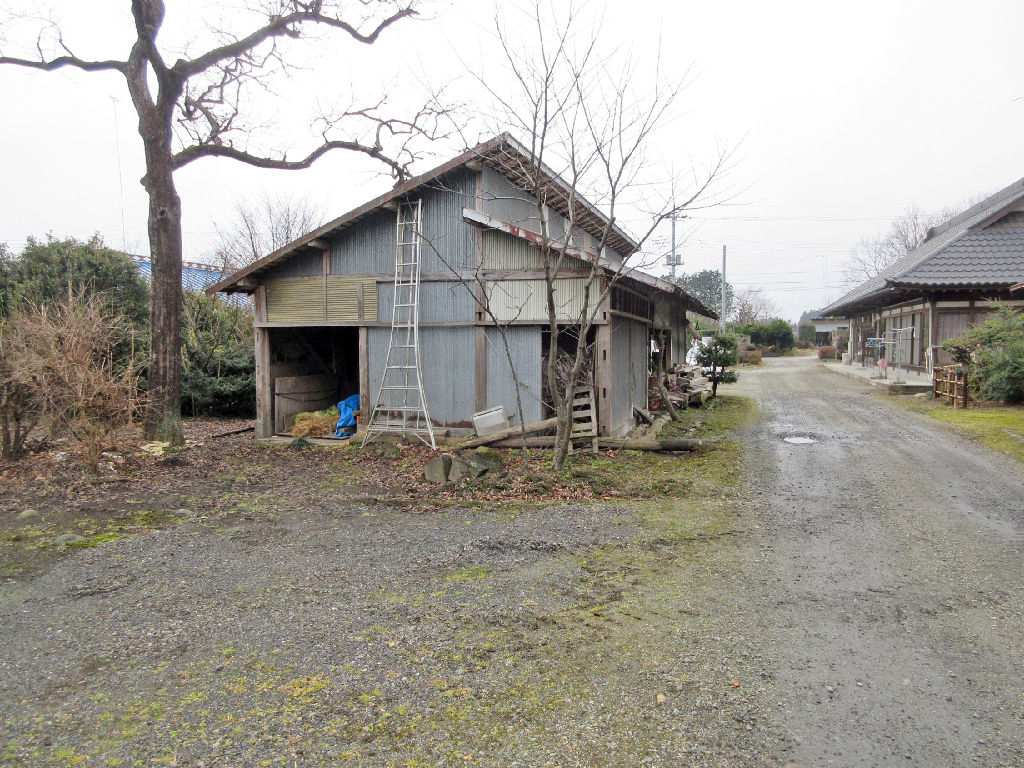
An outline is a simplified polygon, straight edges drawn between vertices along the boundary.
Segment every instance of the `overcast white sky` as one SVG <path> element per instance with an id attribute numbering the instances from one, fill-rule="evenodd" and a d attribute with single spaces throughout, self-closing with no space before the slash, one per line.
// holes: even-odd
<path id="1" fill-rule="evenodd" d="M 728 184 L 741 193 L 732 205 L 700 212 L 682 252 L 685 272 L 720 267 L 722 245 L 728 245 L 728 279 L 737 287 L 763 287 L 791 320 L 840 296 L 842 262 L 859 238 L 878 234 L 913 202 L 928 211 L 1001 188 L 1024 176 L 1024 48 L 1018 40 L 1024 25 L 1024 4 L 1015 0 L 889 0 L 857 3 L 657 0 L 607 0 L 602 29 L 609 43 L 631 48 L 642 61 L 660 46 L 665 69 L 680 76 L 693 66 L 694 81 L 683 96 L 684 115 L 661 140 L 660 154 L 677 167 L 712 157 L 719 143 L 738 147 Z M 146 198 L 138 181 L 143 172 L 141 145 L 123 81 L 118 74 L 42 73 L 0 67 L 0 240 L 17 252 L 30 234 L 87 237 L 98 230 L 110 246 L 146 253 Z M 317 102 L 354 85 L 366 94 L 393 80 L 450 82 L 458 95 L 461 74 L 492 53 L 490 0 L 435 0 L 429 19 L 396 27 L 372 50 L 333 36 L 326 40 L 333 53 L 318 68 L 279 86 L 288 99 L 277 106 L 279 140 L 307 146 L 290 131 Z M 366 162 L 337 153 L 306 172 L 259 171 L 222 160 L 202 160 L 177 173 L 183 203 L 186 259 L 200 261 L 209 250 L 215 222 L 225 216 L 233 199 L 265 188 L 324 199 L 332 219 L 389 187 Z M 49 4 L 64 22 L 65 38 L 83 58 L 125 58 L 131 40 L 127 0 L 55 0 Z M 194 0 L 168 0 L 168 33 L 193 26 L 211 3 Z M 438 147 L 438 161 L 458 147 Z"/>

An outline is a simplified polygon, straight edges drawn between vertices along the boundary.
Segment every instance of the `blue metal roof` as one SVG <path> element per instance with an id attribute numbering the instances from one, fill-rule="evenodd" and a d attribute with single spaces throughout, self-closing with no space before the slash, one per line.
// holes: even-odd
<path id="1" fill-rule="evenodd" d="M 224 279 L 225 273 L 213 266 L 194 262 L 182 262 L 182 287 L 187 290 L 202 292 L 209 286 Z M 147 282 L 151 282 L 152 276 L 152 264 L 148 258 L 139 256 L 131 256 L 140 274 Z M 230 297 L 222 297 L 231 304 L 238 306 L 244 306 L 250 303 L 252 299 L 244 294 L 236 294 Z"/>

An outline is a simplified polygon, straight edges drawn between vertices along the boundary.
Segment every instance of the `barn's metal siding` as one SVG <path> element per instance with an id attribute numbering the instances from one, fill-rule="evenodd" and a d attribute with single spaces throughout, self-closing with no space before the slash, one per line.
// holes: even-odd
<path id="1" fill-rule="evenodd" d="M 631 367 L 632 385 L 631 389 L 632 397 L 630 418 L 632 422 L 632 408 L 646 409 L 648 404 L 649 363 L 650 357 L 650 335 L 648 326 L 638 321 L 630 321 L 632 337 L 632 363 Z"/>
<path id="2" fill-rule="evenodd" d="M 475 229 L 462 220 L 462 208 L 475 206 L 475 174 L 467 169 L 460 169 L 423 188 L 419 194 L 422 204 L 422 224 L 421 273 L 442 273 L 454 269 L 466 269 L 475 267 L 476 246 Z M 395 211 L 382 210 L 372 214 L 335 236 L 332 242 L 331 274 L 394 274 L 397 223 Z"/>
<path id="3" fill-rule="evenodd" d="M 265 281 L 281 278 L 316 277 L 323 275 L 323 261 L 322 250 L 310 249 L 297 254 L 271 267 L 260 278 Z"/>
<path id="4" fill-rule="evenodd" d="M 483 268 L 489 270 L 543 270 L 543 264 L 538 247 L 532 243 L 504 232 L 491 230 L 484 233 L 483 252 Z M 563 259 L 562 270 L 589 270 L 592 265 L 580 259 L 569 256 Z"/>
<path id="5" fill-rule="evenodd" d="M 541 230 L 541 222 L 536 199 L 529 193 L 518 188 L 502 175 L 486 166 L 483 173 L 483 212 L 490 216 L 539 234 Z M 564 239 L 568 226 L 567 220 L 555 211 L 548 209 L 548 236 L 554 239 Z M 583 241 L 580 236 L 576 243 L 582 247 Z"/>
<path id="6" fill-rule="evenodd" d="M 474 374 L 474 327 L 432 327 L 420 328 L 420 355 L 425 398 L 433 422 L 439 426 L 469 427 L 475 407 Z M 374 327 L 368 329 L 371 408 L 378 396 L 387 356 L 391 328 Z"/>
<path id="7" fill-rule="evenodd" d="M 496 171 L 485 166 L 483 170 L 483 212 L 490 216 L 516 225 L 534 232 L 540 232 L 540 222 L 535 198 L 525 191 L 518 188 Z"/>
<path id="8" fill-rule="evenodd" d="M 541 329 L 536 326 L 507 327 L 505 331 L 516 374 L 520 382 L 519 392 L 523 411 L 523 423 L 528 424 L 542 419 L 541 389 L 542 339 Z M 506 414 L 518 414 L 514 380 L 510 370 L 504 343 L 497 329 L 487 328 L 487 387 L 486 404 L 487 408 L 503 406 Z"/>
<path id="9" fill-rule="evenodd" d="M 470 291 L 471 287 L 458 282 L 442 282 L 430 281 L 420 283 L 420 322 L 472 323 L 475 319 L 476 303 Z M 394 286 L 393 282 L 382 283 L 377 285 L 377 317 L 383 322 L 391 322 L 393 316 Z"/>
<path id="10" fill-rule="evenodd" d="M 534 270 L 543 269 L 543 264 L 536 246 L 520 238 L 498 231 L 485 231 L 483 239 L 483 268 L 490 270 Z"/>
<path id="11" fill-rule="evenodd" d="M 468 169 L 461 168 L 428 185 L 422 192 L 423 238 L 421 253 L 421 271 L 427 273 L 443 273 L 452 270 L 474 269 L 476 265 L 476 229 L 462 219 L 462 208 L 475 208 L 476 174 Z"/>
<path id="12" fill-rule="evenodd" d="M 635 426 L 633 407 L 646 407 L 647 393 L 647 363 L 649 346 L 647 326 L 640 322 L 617 316 L 612 316 L 611 363 L 611 389 L 609 396 L 611 411 L 609 421 L 612 437 L 622 437 Z"/>
<path id="13" fill-rule="evenodd" d="M 484 282 L 490 310 L 499 322 L 528 322 L 547 323 L 548 313 L 545 279 L 535 280 L 505 280 Z M 555 305 L 558 319 L 563 322 L 576 323 L 583 311 L 584 286 L 587 278 L 560 278 L 555 280 Z M 590 286 L 589 312 L 596 306 L 600 297 L 600 287 L 595 279 Z"/>
<path id="14" fill-rule="evenodd" d="M 396 217 L 394 212 L 384 210 L 376 212 L 335 236 L 332 241 L 330 272 L 337 275 L 366 274 L 394 274 L 395 264 L 396 232 Z"/>

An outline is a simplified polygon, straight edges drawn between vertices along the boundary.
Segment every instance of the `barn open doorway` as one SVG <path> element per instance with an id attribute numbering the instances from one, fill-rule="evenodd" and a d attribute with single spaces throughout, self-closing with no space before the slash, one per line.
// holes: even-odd
<path id="1" fill-rule="evenodd" d="M 270 329 L 270 380 L 273 434 L 287 434 L 291 428 L 296 414 L 309 411 L 323 410 L 354 394 L 360 394 L 360 335 L 358 327 L 297 326 Z"/>

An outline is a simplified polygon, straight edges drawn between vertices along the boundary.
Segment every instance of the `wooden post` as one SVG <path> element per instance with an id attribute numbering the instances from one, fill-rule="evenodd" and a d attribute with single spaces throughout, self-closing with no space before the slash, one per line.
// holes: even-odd
<path id="1" fill-rule="evenodd" d="M 273 405 L 272 379 L 270 373 L 270 330 L 266 328 L 254 327 L 256 404 L 257 410 L 254 435 L 258 438 L 270 438 L 273 434 Z M 266 322 L 267 313 L 265 285 L 256 288 L 254 296 L 254 317 L 257 322 Z"/>
<path id="2" fill-rule="evenodd" d="M 929 334 L 928 335 L 928 357 L 930 366 L 934 369 L 937 363 L 936 359 L 936 318 L 935 314 L 936 304 L 933 296 L 929 295 L 928 300 Z"/>
<path id="3" fill-rule="evenodd" d="M 369 329 L 365 326 L 359 326 L 358 331 L 358 354 L 359 372 L 360 418 L 363 426 L 368 424 L 371 408 L 370 400 L 374 396 L 370 389 L 369 356 Z"/>
<path id="4" fill-rule="evenodd" d="M 482 325 L 475 326 L 474 365 L 475 407 L 476 412 L 485 410 L 487 406 L 487 328 Z"/>
<path id="5" fill-rule="evenodd" d="M 595 398 L 597 402 L 598 418 L 598 435 L 607 436 L 611 434 L 611 367 L 612 363 L 611 340 L 612 325 L 609 318 L 605 323 L 597 326 L 596 337 L 595 364 Z"/>

